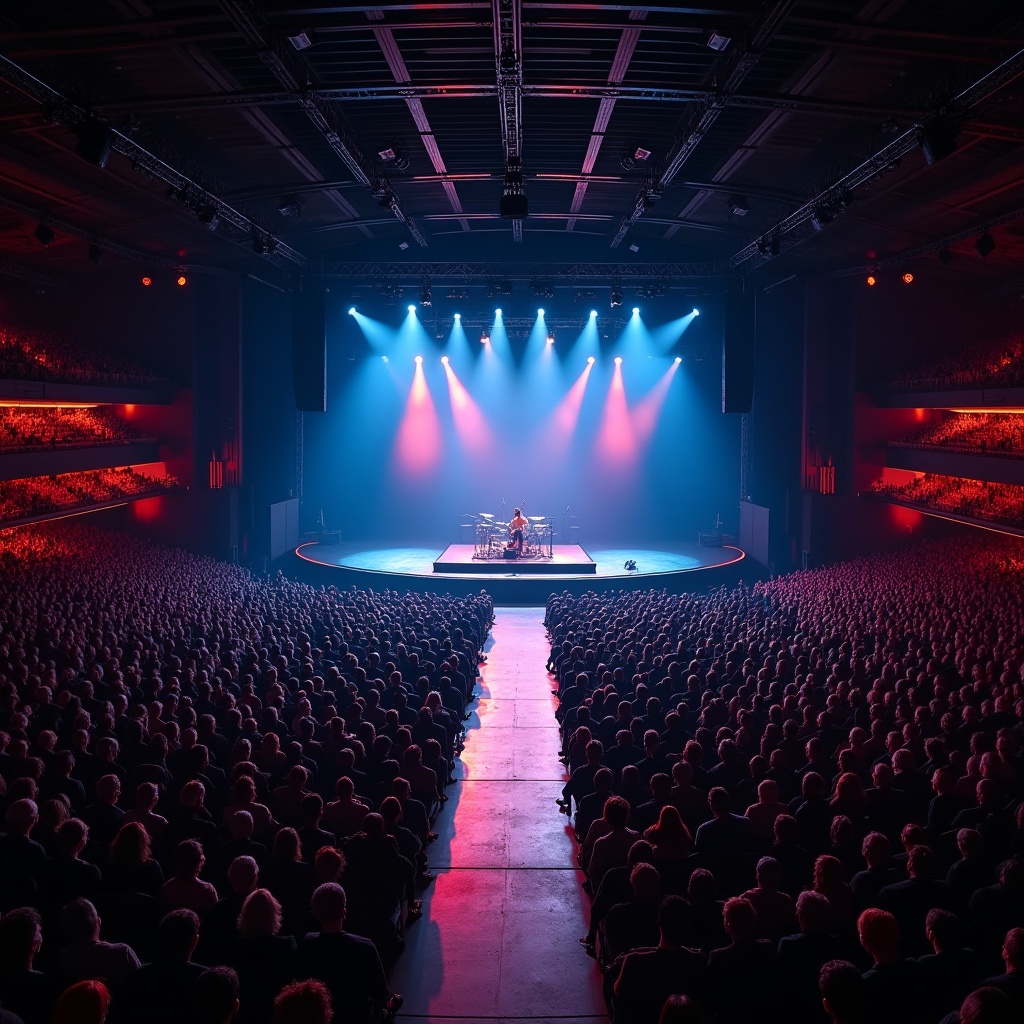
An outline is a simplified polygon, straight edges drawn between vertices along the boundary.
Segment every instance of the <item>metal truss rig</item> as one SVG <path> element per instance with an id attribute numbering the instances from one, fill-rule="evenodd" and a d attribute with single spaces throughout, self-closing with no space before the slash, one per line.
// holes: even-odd
<path id="1" fill-rule="evenodd" d="M 614 280 L 634 282 L 670 282 L 676 279 L 712 279 L 730 276 L 728 262 L 702 263 L 516 263 L 420 262 L 398 263 L 378 262 L 324 263 L 320 269 L 323 276 L 351 280 L 408 282 L 418 284 L 425 279 L 454 279 L 471 284 L 485 284 L 490 281 L 548 279 L 567 285 L 582 282 L 608 283 Z"/>
<path id="2" fill-rule="evenodd" d="M 522 196 L 522 103 L 523 83 L 522 60 L 522 0 L 492 0 L 496 79 L 505 163 L 505 195 Z M 517 218 L 512 221 L 514 242 L 522 242 L 522 220 Z"/>
<path id="3" fill-rule="evenodd" d="M 259 238 L 264 241 L 259 254 L 279 267 L 285 258 L 298 266 L 306 266 L 305 257 L 266 230 L 257 220 L 213 194 L 204 185 L 178 170 L 128 136 L 109 125 L 104 125 L 109 133 L 111 149 L 126 157 L 134 169 L 164 182 L 182 194 L 188 194 L 196 202 L 211 207 L 220 220 L 229 223 L 253 239 Z M 71 100 L 6 57 L 0 54 L 0 77 L 47 108 L 55 119 L 75 129 L 81 129 L 95 120 L 87 109 Z M 110 243 L 100 243 L 111 249 Z"/>

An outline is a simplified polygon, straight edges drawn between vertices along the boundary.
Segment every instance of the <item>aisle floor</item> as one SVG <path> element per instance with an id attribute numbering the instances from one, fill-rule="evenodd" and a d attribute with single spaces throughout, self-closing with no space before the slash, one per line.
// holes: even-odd
<path id="1" fill-rule="evenodd" d="M 555 801 L 564 782 L 550 679 L 544 669 L 548 651 L 541 608 L 499 608 L 483 671 L 482 694 L 468 723 L 468 742 L 454 773 L 459 781 L 448 789 L 449 801 L 435 823 L 440 838 L 430 849 L 431 868 L 438 877 L 424 894 L 424 917 L 406 930 L 407 947 L 393 973 L 391 986 L 406 997 L 400 1016 L 440 1020 L 459 1017 L 461 1023 L 559 1020 L 559 1024 L 606 1019 L 598 968 L 577 942 L 587 929 L 589 902 L 582 891 L 568 820 L 559 814 Z"/>

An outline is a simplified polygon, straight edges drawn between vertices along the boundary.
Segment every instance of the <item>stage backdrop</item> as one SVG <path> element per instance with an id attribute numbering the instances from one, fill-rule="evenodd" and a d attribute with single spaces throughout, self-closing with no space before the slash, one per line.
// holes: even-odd
<path id="1" fill-rule="evenodd" d="M 332 302 L 328 296 L 328 412 L 304 414 L 304 530 L 322 508 L 326 524 L 347 540 L 443 546 L 457 538 L 467 513 L 488 512 L 507 520 L 517 504 L 528 515 L 552 515 L 558 540 L 563 524 L 576 526 L 581 544 L 640 545 L 675 540 L 696 541 L 697 530 L 711 530 L 720 512 L 730 533 L 738 529 L 738 417 L 721 414 L 721 311 L 709 307 L 698 317 L 663 298 L 649 316 L 621 308 L 590 317 L 587 310 L 550 308 L 538 318 L 536 300 L 506 301 L 502 316 L 494 316 L 495 301 L 453 322 L 452 312 L 394 305 L 348 311 L 348 302 Z"/>

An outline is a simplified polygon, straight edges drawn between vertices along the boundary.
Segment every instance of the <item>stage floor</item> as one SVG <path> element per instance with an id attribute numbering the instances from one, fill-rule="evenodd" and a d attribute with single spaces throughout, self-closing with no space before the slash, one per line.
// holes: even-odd
<path id="1" fill-rule="evenodd" d="M 539 573 L 521 570 L 530 562 L 473 563 L 486 571 L 435 572 L 435 564 L 439 559 L 438 547 L 371 547 L 354 543 L 323 545 L 312 542 L 300 545 L 295 551 L 297 570 L 301 577 L 319 585 L 395 588 L 464 594 L 485 589 L 498 604 L 543 604 L 553 591 L 579 592 L 616 588 L 637 589 L 654 585 L 682 591 L 734 582 L 739 579 L 745 553 L 737 547 L 705 548 L 696 544 L 679 544 L 668 550 L 639 547 L 582 549 L 575 545 L 555 546 L 556 553 L 563 547 L 575 557 L 581 552 L 587 557 L 590 569 L 564 571 L 575 564 L 531 563 L 562 571 Z M 623 566 L 628 558 L 636 561 L 638 569 L 630 573 Z"/>
<path id="2" fill-rule="evenodd" d="M 434 574 L 480 575 L 497 574 L 539 575 L 543 576 L 562 575 L 595 575 L 597 570 L 597 564 L 580 545 L 553 545 L 551 557 L 512 559 L 474 559 L 475 548 L 473 544 L 452 543 L 431 563 Z"/>

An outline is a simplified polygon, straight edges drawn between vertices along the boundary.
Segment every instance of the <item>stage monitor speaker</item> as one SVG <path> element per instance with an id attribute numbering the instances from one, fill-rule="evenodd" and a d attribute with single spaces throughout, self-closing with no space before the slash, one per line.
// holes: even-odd
<path id="1" fill-rule="evenodd" d="M 292 349 L 293 383 L 296 406 L 299 411 L 326 412 L 326 329 L 325 296 L 321 289 L 293 292 L 292 303 Z"/>
<path id="2" fill-rule="evenodd" d="M 749 413 L 752 407 L 754 379 L 755 337 L 755 305 L 753 294 L 735 293 L 726 296 L 723 335 L 722 364 L 722 412 L 727 413 Z"/>

